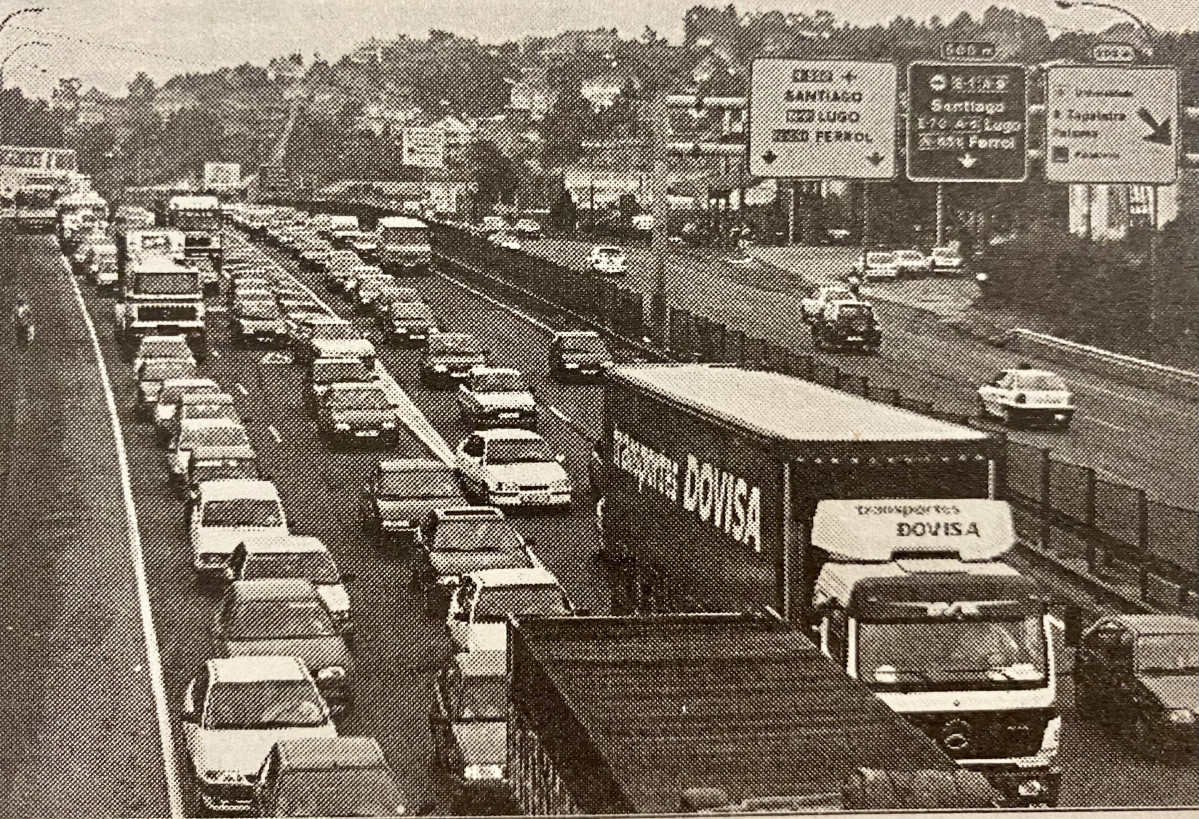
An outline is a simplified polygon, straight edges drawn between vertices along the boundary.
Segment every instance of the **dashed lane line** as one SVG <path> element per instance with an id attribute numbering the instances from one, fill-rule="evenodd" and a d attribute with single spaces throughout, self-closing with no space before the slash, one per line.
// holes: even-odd
<path id="1" fill-rule="evenodd" d="M 522 311 L 517 308 L 496 299 L 439 270 L 436 275 L 481 299 L 514 315 L 547 334 L 552 336 L 557 332 L 549 325 Z"/>
<path id="2" fill-rule="evenodd" d="M 282 437 L 278 429 L 273 425 L 268 425 L 267 429 L 271 436 L 275 439 L 276 443 L 282 443 Z"/>
<path id="3" fill-rule="evenodd" d="M 246 387 L 239 382 L 235 385 L 242 396 L 248 396 L 248 391 Z"/>
<path id="4" fill-rule="evenodd" d="M 131 558 L 149 672 L 148 676 L 155 707 L 163 759 L 167 800 L 171 818 L 180 819 L 185 815 L 174 753 L 174 743 L 163 677 L 162 664 L 150 601 L 137 513 L 134 502 L 128 459 L 114 393 L 102 353 L 96 329 L 74 276 L 67 275 L 89 336 L 97 364 L 113 435 L 123 500 L 125 505 Z"/>

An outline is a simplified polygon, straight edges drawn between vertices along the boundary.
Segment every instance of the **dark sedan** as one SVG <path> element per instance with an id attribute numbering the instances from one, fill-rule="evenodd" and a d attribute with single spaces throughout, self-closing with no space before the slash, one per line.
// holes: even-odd
<path id="1" fill-rule="evenodd" d="M 471 335 L 459 333 L 435 333 L 430 338 L 420 365 L 420 381 L 427 386 L 445 389 L 467 378 L 471 370 L 476 366 L 488 363 L 489 352 L 478 339 Z"/>
<path id="2" fill-rule="evenodd" d="M 395 447 L 399 437 L 399 417 L 379 384 L 355 382 L 346 384 L 332 383 L 322 397 L 318 412 L 318 432 L 329 444 L 364 443 L 380 444 L 386 447 Z"/>
<path id="3" fill-rule="evenodd" d="M 279 346 L 286 345 L 288 334 L 279 305 L 272 299 L 245 299 L 238 297 L 234 302 L 230 311 L 230 331 L 233 344 L 240 345 L 250 342 L 256 342 Z"/>
<path id="4" fill-rule="evenodd" d="M 467 501 L 461 491 L 456 470 L 439 461 L 420 459 L 382 460 L 371 472 L 361 493 L 360 510 L 365 529 L 382 543 L 402 540 L 406 542 L 419 541 L 420 523 L 432 509 L 465 505 Z"/>

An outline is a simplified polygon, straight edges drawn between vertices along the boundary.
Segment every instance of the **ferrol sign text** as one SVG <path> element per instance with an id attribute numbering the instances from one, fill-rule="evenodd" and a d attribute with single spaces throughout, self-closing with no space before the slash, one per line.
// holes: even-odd
<path id="1" fill-rule="evenodd" d="M 613 464 L 636 479 L 640 492 L 652 491 L 662 495 L 703 522 L 717 528 L 736 541 L 757 551 L 761 551 L 761 489 L 735 474 L 688 453 L 685 465 L 644 444 L 616 428 L 613 433 Z"/>

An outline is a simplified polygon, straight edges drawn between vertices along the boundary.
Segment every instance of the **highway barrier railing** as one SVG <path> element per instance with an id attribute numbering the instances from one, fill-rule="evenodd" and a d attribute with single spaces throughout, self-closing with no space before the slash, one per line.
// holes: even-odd
<path id="1" fill-rule="evenodd" d="M 1102 479 L 1092 469 L 1053 458 L 1048 450 L 1008 441 L 1003 496 L 1011 501 L 1022 521 L 1021 532 L 1046 557 L 1086 572 L 1123 596 L 1152 608 L 1191 611 L 1199 600 L 1199 512 L 1150 500 L 1144 490 Z M 519 297 L 558 308 L 608 333 L 617 342 L 645 353 L 648 328 L 642 294 L 604 279 L 528 254 L 503 250 L 458 227 L 433 225 L 433 245 L 439 257 L 469 276 L 486 271 L 485 279 Z M 931 402 L 903 395 L 897 388 L 872 384 L 868 378 L 766 339 L 750 337 L 744 331 L 682 309 L 670 308 L 663 357 L 674 361 L 731 363 L 779 372 L 948 421 L 971 426 L 973 417 L 936 408 Z"/>

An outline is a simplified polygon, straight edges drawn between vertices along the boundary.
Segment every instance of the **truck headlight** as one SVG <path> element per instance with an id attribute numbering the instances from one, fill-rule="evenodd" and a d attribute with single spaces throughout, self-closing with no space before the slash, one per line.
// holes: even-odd
<path id="1" fill-rule="evenodd" d="M 329 666 L 318 671 L 316 675 L 316 679 L 322 681 L 328 681 L 346 678 L 346 671 L 344 667 L 340 666 Z"/>
<path id="2" fill-rule="evenodd" d="M 1195 722 L 1196 718 L 1196 712 L 1188 709 L 1173 709 L 1167 712 L 1167 720 L 1173 724 L 1190 724 Z"/>
<path id="3" fill-rule="evenodd" d="M 343 431 L 348 431 L 350 428 L 349 423 L 339 422 L 334 425 L 336 430 Z"/>
<path id="4" fill-rule="evenodd" d="M 503 766 L 499 764 L 471 764 L 464 767 L 464 778 L 471 780 L 495 780 L 502 779 L 504 775 Z"/>

